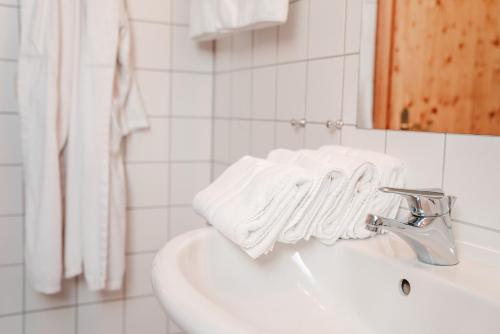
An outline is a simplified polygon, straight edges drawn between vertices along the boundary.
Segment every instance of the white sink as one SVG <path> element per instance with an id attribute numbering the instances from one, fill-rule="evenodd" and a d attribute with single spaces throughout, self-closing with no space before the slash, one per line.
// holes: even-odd
<path id="1" fill-rule="evenodd" d="M 278 334 L 336 334 L 372 333 L 389 334 L 430 334 L 467 333 L 500 334 L 500 269 L 464 260 L 458 266 L 440 267 L 419 263 L 411 249 L 401 240 L 390 234 L 366 240 L 341 241 L 331 248 L 314 241 L 291 246 L 278 246 L 271 254 L 254 261 L 212 228 L 205 228 L 182 235 L 169 242 L 158 254 L 153 265 L 153 284 L 157 297 L 173 320 L 189 334 L 251 334 L 261 333 Z M 400 289 L 402 279 L 406 279 L 412 288 L 406 297 Z"/>

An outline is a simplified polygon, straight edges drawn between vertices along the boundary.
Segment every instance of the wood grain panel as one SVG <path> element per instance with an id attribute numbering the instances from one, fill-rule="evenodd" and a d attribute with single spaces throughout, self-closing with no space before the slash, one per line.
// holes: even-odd
<path id="1" fill-rule="evenodd" d="M 386 91 L 376 90 L 375 94 L 383 98 L 376 98 L 375 120 L 382 119 L 378 112 L 385 114 L 385 128 L 401 129 L 401 113 L 403 109 L 409 110 L 410 129 L 437 132 L 492 134 L 500 135 L 500 21 L 498 17 L 500 12 L 500 0 L 379 0 L 380 9 L 392 6 L 391 33 L 387 33 L 388 29 L 381 20 L 387 25 L 387 15 L 383 10 L 379 12 L 378 28 L 381 33 L 377 38 L 377 58 L 385 54 L 384 63 L 377 61 L 376 82 L 386 83 Z M 383 70 L 382 66 L 390 66 L 388 73 Z M 376 123 L 376 127 L 383 128 L 381 121 Z M 386 49 L 390 44 L 389 55 Z"/>

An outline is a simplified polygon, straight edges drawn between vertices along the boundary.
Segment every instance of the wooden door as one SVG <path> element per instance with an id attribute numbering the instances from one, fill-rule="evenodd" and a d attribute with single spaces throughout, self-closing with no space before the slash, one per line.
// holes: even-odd
<path id="1" fill-rule="evenodd" d="M 375 81 L 375 115 L 374 120 L 376 128 L 407 129 L 438 132 L 488 134 L 500 134 L 500 0 L 379 0 Z M 408 124 L 402 124 L 402 112 L 408 115 Z"/>

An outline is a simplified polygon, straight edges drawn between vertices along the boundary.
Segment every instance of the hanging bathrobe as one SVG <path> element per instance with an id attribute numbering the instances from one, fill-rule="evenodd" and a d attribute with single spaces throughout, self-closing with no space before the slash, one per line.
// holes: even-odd
<path id="1" fill-rule="evenodd" d="M 79 76 L 79 91 L 77 109 L 71 120 L 67 151 L 66 206 L 66 230 L 65 259 L 66 277 L 77 275 L 83 271 L 90 290 L 117 289 L 122 285 L 125 265 L 126 191 L 123 161 L 123 138 L 134 130 L 147 127 L 147 119 L 144 113 L 136 82 L 133 77 L 130 53 L 130 30 L 124 0 L 88 0 L 82 2 L 80 59 Z"/>
<path id="2" fill-rule="evenodd" d="M 34 289 L 46 293 L 59 292 L 64 262 L 64 276 L 72 277 L 84 272 L 89 288 L 95 290 L 107 288 L 114 289 L 121 287 L 124 271 L 126 196 L 122 141 L 131 131 L 148 126 L 132 71 L 130 56 L 130 31 L 124 0 L 24 0 L 21 7 L 22 32 L 18 82 L 25 172 L 26 248 L 27 275 Z"/>
<path id="3" fill-rule="evenodd" d="M 25 185 L 25 241 L 26 275 L 34 289 L 46 293 L 54 293 L 60 290 L 60 280 L 62 272 L 62 197 L 61 193 L 62 181 L 60 156 L 65 140 L 65 117 L 59 112 L 60 92 L 57 87 L 60 73 L 60 60 L 59 56 L 60 44 L 59 38 L 61 23 L 59 19 L 59 1 L 24 0 L 20 8 L 21 16 L 21 39 L 19 56 L 18 83 L 18 101 L 21 124 Z"/>

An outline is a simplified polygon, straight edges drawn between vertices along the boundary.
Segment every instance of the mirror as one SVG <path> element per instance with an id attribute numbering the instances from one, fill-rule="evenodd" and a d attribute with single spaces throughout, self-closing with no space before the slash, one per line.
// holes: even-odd
<path id="1" fill-rule="evenodd" d="M 500 0 L 363 0 L 360 58 L 358 82 L 359 86 L 357 113 L 358 127 L 367 128 L 471 134 L 500 135 L 500 15 Z"/>

